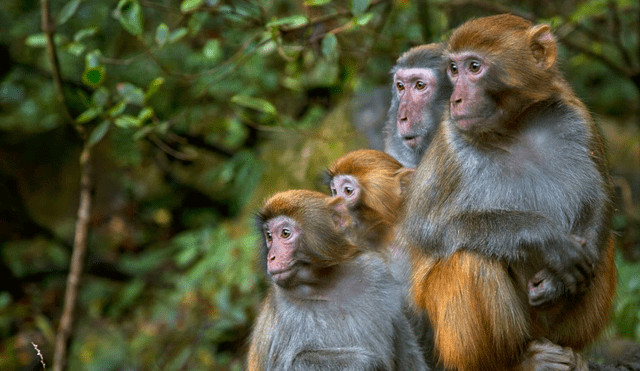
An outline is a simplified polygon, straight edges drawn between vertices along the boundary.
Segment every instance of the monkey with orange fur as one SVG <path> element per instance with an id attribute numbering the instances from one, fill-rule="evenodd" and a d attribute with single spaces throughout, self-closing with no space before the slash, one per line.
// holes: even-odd
<path id="1" fill-rule="evenodd" d="M 616 281 L 613 246 L 610 233 L 611 212 L 611 186 L 602 139 L 589 113 L 564 79 L 556 63 L 557 45 L 548 25 L 536 25 L 516 16 L 500 15 L 472 20 L 455 29 L 448 41 L 445 56 L 453 90 L 444 120 L 416 171 L 407 193 L 405 213 L 398 226 L 399 244 L 410 252 L 413 266 L 411 294 L 416 308 L 427 313 L 434 328 L 437 356 L 444 367 L 456 370 L 502 370 L 514 367 L 527 355 L 522 352 L 532 339 L 544 339 L 579 351 L 597 336 L 609 318 Z M 584 369 L 587 365 L 576 353 L 575 368 Z M 555 370 L 568 369 L 559 365 Z"/>
<path id="2" fill-rule="evenodd" d="M 399 162 L 386 153 L 373 150 L 356 150 L 345 155 L 332 164 L 327 172 L 327 180 L 333 195 L 344 197 L 353 223 L 357 228 L 359 238 L 366 240 L 369 249 L 391 253 L 390 263 L 395 277 L 404 285 L 410 277 L 408 273 L 411 265 L 404 251 L 398 250 L 393 242 L 395 224 L 402 211 L 406 190 L 413 175 L 413 169 L 404 168 Z M 519 363 L 512 368 L 515 370 L 572 370 L 580 361 L 571 349 L 560 347 L 546 340 L 536 340 L 526 344 L 526 352 L 518 359 Z M 422 347 L 426 363 L 433 368 L 437 363 L 433 351 L 433 334 L 430 330 L 428 320 L 419 313 L 408 310 L 407 314 Z M 504 269 L 497 269 L 495 277 L 487 277 L 487 282 L 480 283 L 486 286 L 494 285 L 494 279 L 511 286 L 511 278 L 504 275 Z M 446 282 L 449 273 L 459 275 L 465 270 L 471 272 L 476 268 L 466 265 L 463 270 L 458 266 L 451 272 L 434 272 Z M 482 323 L 467 323 L 463 318 L 461 326 L 465 326 L 472 332 L 482 326 Z M 522 350 L 520 346 L 505 349 L 512 352 L 511 357 L 518 358 Z M 438 300 L 441 294 L 440 287 L 433 286 L 430 295 Z M 467 285 L 466 290 L 478 290 L 472 285 Z M 517 345 L 521 337 L 515 337 L 512 342 Z M 468 291 L 466 295 L 474 295 L 475 291 Z M 452 343 L 453 348 L 461 345 Z M 469 261 L 466 263 L 477 263 L 477 261 Z"/>

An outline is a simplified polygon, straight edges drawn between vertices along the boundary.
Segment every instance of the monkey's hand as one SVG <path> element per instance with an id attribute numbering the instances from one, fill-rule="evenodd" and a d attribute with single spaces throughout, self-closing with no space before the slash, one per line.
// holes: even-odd
<path id="1" fill-rule="evenodd" d="M 531 341 L 528 346 L 523 356 L 523 361 L 512 371 L 584 371 L 588 370 L 588 365 L 581 355 L 575 352 L 570 348 L 566 347 L 564 348 L 546 339 L 542 339 Z"/>
<path id="2" fill-rule="evenodd" d="M 591 256 L 584 248 L 586 241 L 584 238 L 574 235 L 570 235 L 568 239 L 571 246 L 566 247 L 562 250 L 569 251 L 567 250 L 578 252 L 573 255 L 569 254 L 570 262 L 573 261 L 573 267 L 564 270 L 560 268 L 556 268 L 556 275 L 546 268 L 536 273 L 528 282 L 528 296 L 530 305 L 537 307 L 548 307 L 553 305 L 554 301 L 566 294 L 572 294 L 581 293 L 585 291 L 594 275 L 595 261 L 595 257 Z M 553 263 L 548 266 L 553 267 Z"/>

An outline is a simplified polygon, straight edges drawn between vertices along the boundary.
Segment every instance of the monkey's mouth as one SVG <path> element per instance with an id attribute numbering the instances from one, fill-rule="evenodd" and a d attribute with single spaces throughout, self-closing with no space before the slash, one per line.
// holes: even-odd
<path id="1" fill-rule="evenodd" d="M 407 136 L 403 136 L 403 141 L 404 139 L 405 144 L 411 148 L 415 148 L 416 147 L 421 143 L 422 139 L 422 137 L 417 135 L 405 135 Z"/>
<path id="2" fill-rule="evenodd" d="M 273 281 L 280 285 L 285 283 L 289 280 L 291 279 L 295 272 L 295 270 L 293 266 L 282 269 L 270 271 L 268 272 L 271 277 Z"/>

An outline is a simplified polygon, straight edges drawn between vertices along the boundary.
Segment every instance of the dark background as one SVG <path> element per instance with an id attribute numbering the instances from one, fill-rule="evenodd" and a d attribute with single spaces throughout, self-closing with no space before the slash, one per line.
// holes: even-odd
<path id="1" fill-rule="evenodd" d="M 399 55 L 414 45 L 445 40 L 451 29 L 472 17 L 508 12 L 551 25 L 560 43 L 561 70 L 596 117 L 607 140 L 617 194 L 615 224 L 618 247 L 619 286 L 613 321 L 603 336 L 603 342 L 625 339 L 640 340 L 640 45 L 640 7 L 637 1 L 529 1 L 283 0 L 193 0 L 51 1 L 50 9 L 59 68 L 52 68 L 42 25 L 42 1 L 1 1 L 0 7 L 0 272 L 0 370 L 42 370 L 33 342 L 40 348 L 48 369 L 52 363 L 78 215 L 82 149 L 90 150 L 92 202 L 87 215 L 89 234 L 68 353 L 68 370 L 242 370 L 247 337 L 266 286 L 255 260 L 255 233 L 252 216 L 266 196 L 292 187 L 324 190 L 318 174 L 349 149 L 381 146 L 381 129 L 388 106 L 391 68 Z"/>

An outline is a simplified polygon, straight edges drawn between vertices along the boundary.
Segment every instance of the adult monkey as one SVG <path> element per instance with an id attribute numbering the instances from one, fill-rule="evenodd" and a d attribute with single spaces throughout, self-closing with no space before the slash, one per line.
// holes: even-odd
<path id="1" fill-rule="evenodd" d="M 445 367 L 460 370 L 498 370 L 510 368 L 519 361 L 518 356 L 531 339 L 547 338 L 553 342 L 579 350 L 596 337 L 609 316 L 616 278 L 613 248 L 609 228 L 612 213 L 611 188 L 602 140 L 589 113 L 562 76 L 556 63 L 557 47 L 548 25 L 535 25 L 517 16 L 499 15 L 469 21 L 452 32 L 446 49 L 447 73 L 454 86 L 445 119 L 417 169 L 408 191 L 405 213 L 399 225 L 399 243 L 412 254 L 413 272 L 411 293 L 415 306 L 428 314 L 435 331 L 435 341 L 439 359 Z M 582 370 L 587 365 L 580 359 L 577 367 Z"/>
<path id="2" fill-rule="evenodd" d="M 348 153 L 333 163 L 325 174 L 333 195 L 344 198 L 349 218 L 359 241 L 364 241 L 364 247 L 368 250 L 392 253 L 389 263 L 394 277 L 404 286 L 409 277 L 410 265 L 403 251 L 399 251 L 392 242 L 396 220 L 402 212 L 402 206 L 408 183 L 412 177 L 414 169 L 404 168 L 399 162 L 389 155 L 379 151 L 363 149 Z M 558 346 L 546 340 L 531 341 L 513 369 L 522 371 L 539 370 L 573 370 L 580 360 L 571 349 Z M 407 316 L 418 337 L 427 365 L 436 367 L 436 360 L 433 353 L 433 336 L 424 317 L 407 310 Z M 436 291 L 431 295 L 439 295 Z"/>
<path id="3" fill-rule="evenodd" d="M 271 289 L 265 301 L 252 333 L 248 361 L 248 371 L 276 370 L 307 371 L 341 370 L 358 371 L 423 371 L 427 369 L 402 307 L 400 286 L 392 279 L 386 256 L 359 245 L 359 231 L 351 229 L 351 220 L 343 198 L 333 198 L 318 192 L 302 190 L 291 190 L 276 194 L 267 201 L 258 215 L 258 222 L 263 234 L 261 241 L 262 262 L 271 280 Z"/>
<path id="4" fill-rule="evenodd" d="M 389 153 L 406 167 L 415 168 L 424 154 L 430 143 L 442 118 L 446 104 L 451 94 L 451 84 L 442 67 L 443 62 L 442 53 L 444 49 L 443 44 L 433 43 L 415 47 L 404 53 L 399 57 L 395 66 L 391 71 L 393 75 L 392 98 L 385 130 L 385 152 Z"/>

